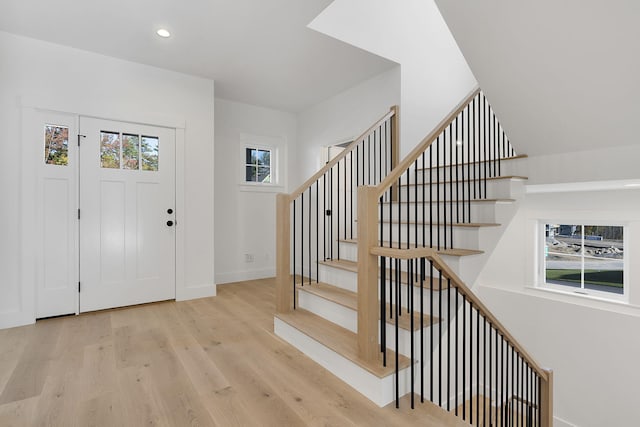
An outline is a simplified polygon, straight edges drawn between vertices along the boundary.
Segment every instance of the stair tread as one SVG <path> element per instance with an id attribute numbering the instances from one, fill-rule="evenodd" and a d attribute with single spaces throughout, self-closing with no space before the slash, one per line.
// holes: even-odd
<path id="1" fill-rule="evenodd" d="M 486 179 L 487 181 L 508 180 L 528 180 L 528 177 L 523 176 L 511 175 L 506 176 L 488 177 Z M 456 181 L 446 180 L 438 182 L 429 181 L 424 183 L 425 184 L 433 183 L 434 184 L 449 184 Z M 483 179 L 478 178 L 474 179 L 462 179 L 457 181 L 463 183 L 480 181 Z M 400 185 L 401 187 L 406 186 L 415 186 L 415 183 L 401 183 Z M 419 186 L 423 183 L 418 183 Z"/>
<path id="2" fill-rule="evenodd" d="M 477 228 L 496 227 L 502 225 L 498 223 L 465 223 L 455 222 L 453 223 L 447 223 L 446 226 L 473 228 Z M 414 225 L 418 222 L 415 221 L 407 221 L 404 220 L 400 221 L 383 221 L 384 224 L 390 224 L 388 223 L 396 224 L 407 225 L 405 224 Z M 429 222 L 419 222 L 417 223 L 423 225 L 433 225 Z M 440 226 L 445 226 L 445 224 L 441 222 Z M 438 226 L 437 224 L 433 224 L 434 226 Z"/>
<path id="3" fill-rule="evenodd" d="M 357 294 L 353 292 L 328 284 L 320 282 L 313 282 L 304 286 L 297 285 L 298 290 L 310 293 L 348 308 L 357 311 Z M 410 316 L 405 316 L 404 312 L 400 317 L 399 327 L 406 330 L 411 330 Z M 420 314 L 414 311 L 414 330 L 420 330 Z M 425 313 L 423 316 L 423 325 L 429 325 L 431 321 L 431 317 Z M 395 314 L 395 305 L 387 304 L 387 315 L 392 309 Z M 395 317 L 391 319 L 387 317 L 387 322 L 395 326 Z M 433 317 L 433 324 L 439 322 L 439 318 Z"/>
<path id="4" fill-rule="evenodd" d="M 491 159 L 489 160 L 480 160 L 469 162 L 458 163 L 454 165 L 442 165 L 434 166 L 433 168 L 429 167 L 423 168 L 419 166 L 417 170 L 426 170 L 433 169 L 446 168 L 452 166 L 460 166 L 470 164 L 474 164 L 491 163 L 495 160 Z M 501 158 L 499 162 L 517 160 L 519 159 L 528 158 L 528 155 L 524 154 L 509 157 Z"/>
<path id="5" fill-rule="evenodd" d="M 341 269 L 355 273 L 357 273 L 357 262 L 346 260 L 338 259 L 340 260 L 331 260 L 321 261 L 318 263 L 332 267 Z M 401 270 L 401 275 L 400 279 L 402 284 L 408 284 L 409 280 L 408 273 Z M 391 274 L 396 270 L 390 269 L 388 274 Z M 424 288 L 426 289 L 430 289 L 425 283 Z M 443 289 L 446 289 L 446 286 L 443 286 Z"/>
<path id="6" fill-rule="evenodd" d="M 352 332 L 308 311 L 298 308 L 294 312 L 286 313 L 277 313 L 275 317 L 286 323 L 318 342 L 327 347 L 361 367 L 379 378 L 383 378 L 395 373 L 395 366 L 392 364 L 395 359 L 395 354 L 389 350 L 387 352 L 387 361 L 390 361 L 385 368 L 382 364 L 382 353 L 380 353 L 379 360 L 372 362 L 367 362 L 358 356 L 357 335 Z M 399 369 L 403 369 L 410 366 L 410 359 L 399 354 Z"/>
<path id="7" fill-rule="evenodd" d="M 455 200 L 440 200 L 438 201 L 434 200 L 433 203 L 458 203 L 456 202 L 465 203 L 469 203 L 467 202 L 476 203 L 511 203 L 516 202 L 516 199 L 510 198 L 493 198 L 491 199 L 487 199 Z M 401 201 L 401 203 L 406 204 L 411 204 L 420 203 L 429 204 L 429 201 Z M 379 204 L 387 205 L 391 203 L 399 203 L 396 201 L 391 202 L 387 201 L 379 202 Z"/>
<path id="8" fill-rule="evenodd" d="M 436 251 L 439 255 L 460 256 L 467 256 L 483 254 L 485 252 L 481 250 L 468 249 L 460 248 L 451 248 L 449 249 L 441 249 Z M 394 241 L 392 245 L 387 241 L 383 241 L 382 244 L 383 247 L 398 247 L 398 243 Z M 358 239 L 342 239 L 339 241 L 346 243 L 356 244 Z M 406 248 L 407 244 L 403 244 L 404 248 Z M 357 265 L 357 263 L 346 261 L 352 263 Z M 337 261 L 345 261 L 343 260 L 334 260 Z"/>
<path id="9" fill-rule="evenodd" d="M 424 403 L 421 403 L 419 394 L 414 393 L 414 409 L 411 408 L 411 395 L 410 393 L 400 398 L 399 409 L 395 409 L 395 402 L 390 403 L 387 407 L 399 412 L 408 417 L 413 424 L 425 425 L 437 427 L 469 427 L 469 423 L 460 416 L 456 416 L 453 411 L 449 412 L 437 405 L 429 401 L 426 395 Z"/>

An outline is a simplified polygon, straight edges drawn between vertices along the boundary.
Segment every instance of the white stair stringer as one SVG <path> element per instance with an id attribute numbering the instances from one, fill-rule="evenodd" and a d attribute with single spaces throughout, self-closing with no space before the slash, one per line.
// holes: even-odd
<path id="1" fill-rule="evenodd" d="M 334 351 L 285 322 L 275 317 L 274 322 L 274 333 L 292 345 L 340 379 L 382 408 L 395 400 L 395 389 L 396 379 L 394 373 L 381 378 L 377 377 L 353 362 Z M 410 366 L 399 371 L 398 380 L 398 386 L 401 397 L 410 391 L 411 383 Z"/>

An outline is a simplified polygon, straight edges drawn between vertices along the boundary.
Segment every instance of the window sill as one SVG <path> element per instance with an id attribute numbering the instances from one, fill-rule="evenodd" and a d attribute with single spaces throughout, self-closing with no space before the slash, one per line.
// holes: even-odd
<path id="1" fill-rule="evenodd" d="M 280 185 L 276 184 L 251 183 L 243 183 L 239 184 L 239 191 L 244 192 L 272 193 L 280 193 L 284 191 L 284 187 Z"/>
<path id="2" fill-rule="evenodd" d="M 497 286 L 485 285 L 479 285 L 485 288 L 504 292 L 531 296 L 568 304 L 580 306 L 591 309 L 618 313 L 631 316 L 640 317 L 640 306 L 619 300 L 613 300 L 590 295 L 585 295 L 537 286 L 529 285 L 519 289 L 511 289 Z"/>

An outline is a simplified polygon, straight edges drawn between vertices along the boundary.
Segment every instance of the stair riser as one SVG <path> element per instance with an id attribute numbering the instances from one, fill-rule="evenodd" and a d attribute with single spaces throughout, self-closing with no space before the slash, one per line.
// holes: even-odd
<path id="1" fill-rule="evenodd" d="M 326 266 L 321 266 L 320 272 L 321 274 L 321 282 L 330 283 L 323 279 L 323 273 L 326 269 L 327 277 L 330 273 L 335 280 L 331 284 L 338 287 L 356 292 L 357 286 L 357 274 L 352 272 Z M 401 305 L 406 311 L 407 303 L 407 295 L 408 285 L 401 283 Z M 420 290 L 418 286 L 414 286 L 414 309 L 419 310 Z M 429 307 L 429 303 L 431 294 L 429 289 L 424 288 L 424 301 L 425 307 Z M 387 281 L 386 296 L 387 294 L 387 302 L 392 302 L 391 295 L 396 295 Z M 439 312 L 437 299 L 434 302 L 434 316 L 439 317 Z M 336 309 L 336 312 L 343 314 L 343 318 L 347 316 L 340 310 Z M 435 286 L 439 286 L 436 278 L 435 281 Z M 434 287 L 434 294 L 437 298 L 437 293 Z M 328 320 L 334 321 L 334 319 L 327 317 Z M 344 326 L 348 329 L 350 327 Z M 302 301 L 300 304 L 304 304 Z"/>
<path id="2" fill-rule="evenodd" d="M 468 222 L 470 217 L 471 222 L 489 223 L 493 223 L 497 222 L 497 211 L 500 205 L 493 202 L 477 202 L 465 203 L 464 208 L 465 215 L 463 219 L 463 207 L 461 202 L 458 209 L 461 213 L 457 214 L 456 204 L 447 203 L 429 204 L 418 203 L 416 213 L 416 204 L 410 203 L 411 204 L 402 203 L 400 210 L 397 203 L 391 203 L 391 216 L 389 205 L 385 204 L 383 208 L 383 218 L 388 221 L 390 217 L 395 221 L 414 221 L 416 217 L 420 220 L 427 219 L 427 223 L 432 221 L 429 219 L 433 217 L 433 222 L 436 222 L 439 214 L 441 222 L 445 217 L 450 218 L 452 212 L 455 220 L 459 219 L 455 216 L 460 215 L 460 220 L 464 219 Z"/>
<path id="3" fill-rule="evenodd" d="M 357 311 L 332 302 L 318 296 L 302 291 L 298 291 L 298 301 L 299 307 L 309 311 L 357 334 Z M 399 328 L 399 354 L 410 356 L 410 348 L 411 332 L 405 329 Z M 388 322 L 386 327 L 387 341 L 387 348 L 395 351 L 395 326 Z M 419 331 L 414 331 L 414 343 L 418 342 L 420 336 Z"/>
<path id="4" fill-rule="evenodd" d="M 459 180 L 466 179 L 481 179 L 485 177 L 506 176 L 520 176 L 525 175 L 526 158 L 521 158 L 507 161 L 501 160 L 499 167 L 492 162 L 487 162 L 487 167 L 485 172 L 485 163 L 480 164 L 448 166 L 432 170 L 433 181 L 436 181 L 436 174 L 439 173 L 441 181 L 449 180 L 452 174 L 455 181 L 457 172 Z M 414 183 L 416 178 L 416 172 L 412 166 L 409 173 L 402 176 L 402 183 L 406 183 L 408 178 L 409 183 Z M 418 182 L 423 182 L 423 172 L 421 168 L 422 164 L 420 159 L 417 174 Z M 429 182 L 430 170 L 425 168 L 424 175 L 424 181 Z M 429 160 L 428 154 L 426 160 L 426 166 L 428 166 Z"/>
<path id="5" fill-rule="evenodd" d="M 416 236 L 419 244 L 423 244 L 423 234 L 428 244 L 430 241 L 430 233 L 432 233 L 434 246 L 438 244 L 438 235 L 440 235 L 440 243 L 441 247 L 445 247 L 445 236 L 447 247 L 452 247 L 470 249 L 481 249 L 480 244 L 485 233 L 490 232 L 490 228 L 486 227 L 445 227 L 433 227 L 421 225 L 407 224 L 383 224 L 383 236 L 386 241 L 391 234 L 393 241 L 397 241 L 399 237 L 405 242 L 414 243 L 416 242 Z"/>
<path id="6" fill-rule="evenodd" d="M 400 199 L 405 201 L 454 200 L 465 200 L 482 198 L 493 199 L 498 199 L 515 198 L 523 192 L 523 185 L 522 181 L 499 180 L 486 181 L 486 189 L 484 185 L 479 187 L 477 183 L 473 183 L 471 188 L 465 183 L 461 183 L 457 185 L 449 183 L 443 183 L 429 187 L 417 186 L 401 186 Z M 438 197 L 438 189 L 440 192 Z"/>

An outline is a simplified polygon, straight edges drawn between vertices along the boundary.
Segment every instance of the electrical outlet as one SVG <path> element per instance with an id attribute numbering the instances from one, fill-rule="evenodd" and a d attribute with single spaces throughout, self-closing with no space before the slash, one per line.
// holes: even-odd
<path id="1" fill-rule="evenodd" d="M 245 263 L 250 263 L 254 262 L 254 255 L 252 254 L 245 254 Z"/>

